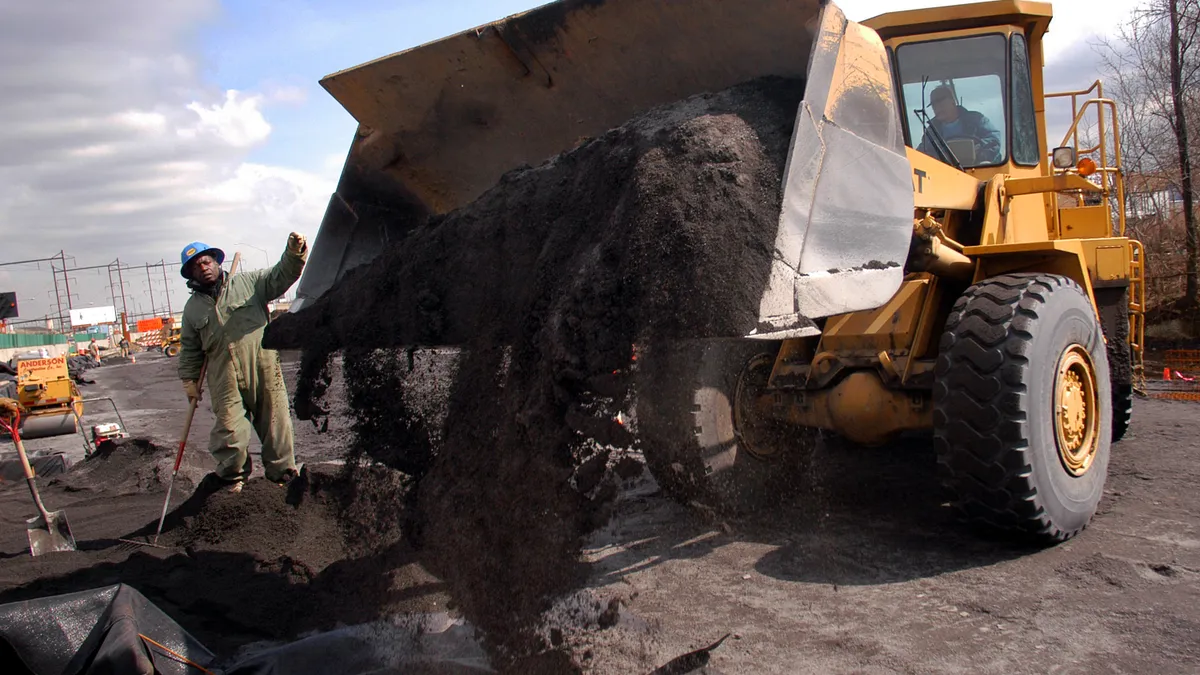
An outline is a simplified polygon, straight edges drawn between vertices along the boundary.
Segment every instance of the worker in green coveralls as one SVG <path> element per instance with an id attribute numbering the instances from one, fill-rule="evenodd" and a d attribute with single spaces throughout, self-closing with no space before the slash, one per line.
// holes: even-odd
<path id="1" fill-rule="evenodd" d="M 253 430 L 262 442 L 262 459 L 266 478 L 283 485 L 299 474 L 294 455 L 294 435 L 278 352 L 261 347 L 264 330 L 269 320 L 268 303 L 283 295 L 300 277 L 308 254 L 305 237 L 291 232 L 281 260 L 270 269 L 231 274 L 223 270 L 224 252 L 200 242 L 192 242 L 181 253 L 181 273 L 192 292 L 183 309 L 178 373 L 190 402 L 201 400 L 199 381 L 204 360 L 208 358 L 206 384 L 216 421 L 210 435 L 209 449 L 217 463 L 215 475 L 229 484 L 232 491 L 239 492 L 253 469 L 248 449 Z"/>

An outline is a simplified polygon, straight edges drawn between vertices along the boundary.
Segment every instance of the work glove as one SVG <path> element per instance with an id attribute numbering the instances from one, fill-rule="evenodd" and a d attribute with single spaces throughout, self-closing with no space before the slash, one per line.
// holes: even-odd
<path id="1" fill-rule="evenodd" d="M 287 246 L 288 252 L 298 256 L 306 252 L 306 240 L 304 236 L 294 232 L 289 235 Z"/>
<path id="2" fill-rule="evenodd" d="M 183 385 L 185 392 L 190 403 L 194 402 L 198 403 L 201 399 L 201 395 L 198 384 L 198 381 L 192 380 L 184 380 Z"/>
<path id="3" fill-rule="evenodd" d="M 0 418 L 10 419 L 19 414 L 24 414 L 26 411 L 19 401 L 9 398 L 0 398 Z"/>

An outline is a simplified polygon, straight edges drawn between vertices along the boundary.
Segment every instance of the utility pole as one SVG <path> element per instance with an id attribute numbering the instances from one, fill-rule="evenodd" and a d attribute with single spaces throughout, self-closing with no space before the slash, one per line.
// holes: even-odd
<path id="1" fill-rule="evenodd" d="M 65 260 L 65 251 L 60 250 L 60 258 L 62 263 L 64 275 L 64 283 L 67 297 L 68 313 L 73 309 L 71 305 L 71 293 L 69 283 L 69 274 L 67 271 Z M 65 323 L 64 325 L 64 333 L 65 331 Z"/>
<path id="2" fill-rule="evenodd" d="M 117 258 L 116 263 L 117 264 L 118 280 L 121 290 L 122 310 L 128 318 L 128 313 L 125 288 L 124 287 L 122 270 L 119 258 Z"/>
<path id="3" fill-rule="evenodd" d="M 116 304 L 116 289 L 113 283 L 112 276 L 112 266 L 111 262 L 108 266 L 106 266 L 108 275 L 109 285 L 113 306 L 115 312 Z"/>
<path id="4" fill-rule="evenodd" d="M 65 324 L 63 318 L 61 297 L 57 280 L 57 273 L 54 269 L 52 262 L 51 266 L 55 289 L 55 293 L 58 310 L 59 328 L 60 332 L 65 334 L 66 330 Z"/>
<path id="5" fill-rule="evenodd" d="M 145 269 L 147 276 L 148 289 L 151 305 L 151 314 L 155 316 L 157 315 L 152 286 L 153 282 L 150 273 L 150 266 L 147 262 Z"/>
<path id="6" fill-rule="evenodd" d="M 161 265 L 164 281 L 164 292 L 166 296 L 168 312 L 168 317 L 173 317 L 173 312 L 171 305 L 169 283 L 166 270 L 165 260 L 160 260 L 160 267 Z"/>

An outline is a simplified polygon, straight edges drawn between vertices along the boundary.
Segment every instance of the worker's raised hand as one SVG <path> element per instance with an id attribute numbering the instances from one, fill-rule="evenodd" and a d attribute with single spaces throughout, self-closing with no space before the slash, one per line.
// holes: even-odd
<path id="1" fill-rule="evenodd" d="M 183 380 L 183 386 L 190 404 L 193 402 L 197 403 L 202 399 L 198 384 L 198 381 L 192 380 Z"/>
<path id="2" fill-rule="evenodd" d="M 306 251 L 306 240 L 304 236 L 293 231 L 289 236 L 287 244 L 287 251 L 295 255 L 300 255 Z"/>

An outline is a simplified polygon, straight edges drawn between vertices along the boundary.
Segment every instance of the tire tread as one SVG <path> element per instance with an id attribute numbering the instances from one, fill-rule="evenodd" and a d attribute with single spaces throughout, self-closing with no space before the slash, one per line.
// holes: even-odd
<path id="1" fill-rule="evenodd" d="M 935 441 L 940 473 L 952 494 L 952 505 L 969 520 L 1024 537 L 1055 543 L 1067 540 L 1082 530 L 1064 531 L 1051 522 L 1034 482 L 1028 428 L 1031 411 L 1025 381 L 1029 373 L 1031 343 L 1049 294 L 1078 284 L 1068 279 L 1048 274 L 1010 274 L 996 277 L 971 287 L 955 302 L 948 318 L 935 371 L 934 410 Z"/>

